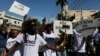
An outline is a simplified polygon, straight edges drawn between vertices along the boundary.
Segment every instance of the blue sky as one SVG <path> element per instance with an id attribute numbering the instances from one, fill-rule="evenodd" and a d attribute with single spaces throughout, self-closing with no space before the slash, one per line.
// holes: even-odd
<path id="1" fill-rule="evenodd" d="M 69 9 L 75 10 L 79 9 L 77 10 L 82 10 L 80 9 L 85 10 L 100 10 L 100 0 L 68 0 L 69 4 Z"/>
<path id="2" fill-rule="evenodd" d="M 55 2 L 56 4 L 56 0 L 15 0 L 17 1 L 31 8 L 28 14 L 33 17 L 37 17 L 41 18 L 44 17 L 51 18 L 56 16 L 56 15 L 60 10 L 61 9 L 57 6 L 56 6 Z M 6 12 L 16 16 L 17 16 L 19 15 L 13 14 L 8 11 L 10 7 L 14 1 L 14 0 L 0 0 L 0 11 L 1 11 L 5 10 Z M 21 16 L 19 16 L 19 17 L 20 17 Z"/>
<path id="3" fill-rule="evenodd" d="M 57 13 L 60 12 L 60 7 L 58 6 L 56 6 L 56 0 L 15 0 L 17 1 L 25 5 L 30 7 L 31 8 L 28 14 L 33 17 L 44 18 L 42 17 L 47 17 L 48 19 L 51 18 L 56 17 Z M 100 0 L 68 0 L 69 4 L 69 9 L 77 10 L 78 8 L 78 10 L 82 9 L 89 10 L 99 10 L 100 8 Z M 8 11 L 10 7 L 14 1 L 14 0 L 0 0 L 0 11 L 4 11 L 4 10 L 8 13 L 19 17 L 21 17 L 17 15 L 9 12 Z"/>

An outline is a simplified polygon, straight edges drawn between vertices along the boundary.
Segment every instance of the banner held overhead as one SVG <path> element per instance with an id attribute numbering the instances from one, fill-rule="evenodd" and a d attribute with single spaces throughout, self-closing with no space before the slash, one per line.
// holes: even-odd
<path id="1" fill-rule="evenodd" d="M 14 1 L 14 2 L 9 10 L 9 11 L 19 15 L 24 16 L 29 12 L 30 8 L 16 1 Z"/>
<path id="2" fill-rule="evenodd" d="M 72 23 L 71 21 L 67 21 L 59 20 L 54 20 L 53 27 L 53 28 L 55 34 L 60 35 L 62 30 L 64 33 L 65 31 L 65 29 L 63 29 L 63 26 L 67 27 L 66 30 L 67 30 L 66 33 L 69 34 L 73 34 Z"/>

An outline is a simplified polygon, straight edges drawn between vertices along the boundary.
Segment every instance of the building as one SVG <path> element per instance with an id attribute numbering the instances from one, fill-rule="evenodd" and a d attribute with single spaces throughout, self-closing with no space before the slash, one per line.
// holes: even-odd
<path id="1" fill-rule="evenodd" d="M 81 18 L 86 19 L 92 19 L 91 16 L 92 15 L 100 11 L 98 10 L 69 10 L 68 12 L 69 14 L 67 15 L 71 15 L 75 14 L 75 18 L 74 22 L 80 21 L 80 19 L 83 19 Z"/>
<path id="2" fill-rule="evenodd" d="M 5 22 L 9 24 L 11 25 L 9 26 L 12 26 L 21 27 L 23 20 L 20 18 L 19 18 L 9 15 L 4 11 L 2 12 L 0 12 L 0 24 L 4 23 Z"/>
<path id="3" fill-rule="evenodd" d="M 96 13 L 92 15 L 90 16 L 95 19 L 100 18 L 100 11 Z"/>

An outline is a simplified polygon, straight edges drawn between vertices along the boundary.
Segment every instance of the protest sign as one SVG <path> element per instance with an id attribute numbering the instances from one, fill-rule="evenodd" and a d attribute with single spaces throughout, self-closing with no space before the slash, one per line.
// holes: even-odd
<path id="1" fill-rule="evenodd" d="M 29 12 L 30 8 L 16 1 L 14 1 L 14 2 L 9 10 L 11 12 L 15 13 L 19 15 L 24 16 Z"/>

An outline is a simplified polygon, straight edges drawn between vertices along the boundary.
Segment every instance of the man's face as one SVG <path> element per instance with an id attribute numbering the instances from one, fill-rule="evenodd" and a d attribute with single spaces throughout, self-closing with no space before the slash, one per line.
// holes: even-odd
<path id="1" fill-rule="evenodd" d="M 28 20 L 24 22 L 23 23 L 22 27 L 23 25 L 23 31 L 26 31 L 24 32 L 31 34 L 29 35 L 34 35 L 36 32 L 36 27 L 37 23 L 36 25 L 37 21 L 33 20 Z"/>
<path id="2" fill-rule="evenodd" d="M 51 28 L 50 27 L 46 29 L 47 34 L 48 33 L 51 33 Z"/>
<path id="3" fill-rule="evenodd" d="M 12 32 L 12 37 L 17 37 L 17 36 L 19 33 L 19 31 L 15 29 L 13 29 Z"/>
<path id="4" fill-rule="evenodd" d="M 35 34 L 37 29 L 36 30 L 36 25 L 33 21 L 29 26 L 26 26 L 30 29 L 27 29 L 29 34 L 34 35 Z"/>
<path id="5" fill-rule="evenodd" d="M 2 28 L 1 28 L 3 32 L 7 32 L 8 30 L 8 26 L 4 24 L 3 26 L 2 24 Z"/>

